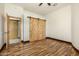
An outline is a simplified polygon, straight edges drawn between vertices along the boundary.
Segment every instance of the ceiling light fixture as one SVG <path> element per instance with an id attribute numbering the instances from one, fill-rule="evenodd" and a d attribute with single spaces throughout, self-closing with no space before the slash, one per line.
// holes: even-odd
<path id="1" fill-rule="evenodd" d="M 58 4 L 56 3 L 47 3 L 48 6 L 56 6 Z M 40 3 L 39 6 L 40 6 L 45 3 Z"/>

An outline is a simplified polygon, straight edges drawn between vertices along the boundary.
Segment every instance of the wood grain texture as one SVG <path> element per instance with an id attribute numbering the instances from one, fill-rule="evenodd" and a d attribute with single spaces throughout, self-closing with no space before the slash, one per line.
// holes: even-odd
<path id="1" fill-rule="evenodd" d="M 27 43 L 25 44 L 21 47 L 18 46 L 21 44 L 16 44 L 10 45 L 8 52 L 7 51 L 4 47 L 4 50 L 1 52 L 0 53 L 1 56 L 7 55 L 10 56 L 79 56 L 79 52 L 74 49 L 71 44 L 70 44 L 60 41 L 54 40 L 47 39 L 43 40 L 37 41 Z"/>
<path id="2" fill-rule="evenodd" d="M 31 17 L 30 20 L 30 41 L 41 40 L 41 39 L 45 39 L 45 36 L 46 32 L 45 34 L 46 30 L 45 32 L 46 26 L 46 21 L 42 19 L 35 18 Z"/>
<path id="3" fill-rule="evenodd" d="M 45 36 L 46 32 L 45 34 L 46 30 L 45 32 L 46 26 L 46 21 L 42 19 L 39 19 L 38 24 L 38 39 L 40 40 L 45 39 Z"/>
<path id="4" fill-rule="evenodd" d="M 37 36 L 38 32 L 38 19 L 36 19 L 32 17 L 30 19 L 30 41 L 34 41 L 38 39 L 38 34 Z"/>
<path id="5" fill-rule="evenodd" d="M 9 37 L 10 41 L 12 39 L 17 39 L 18 37 L 18 21 L 12 20 L 10 20 L 9 23 Z"/>

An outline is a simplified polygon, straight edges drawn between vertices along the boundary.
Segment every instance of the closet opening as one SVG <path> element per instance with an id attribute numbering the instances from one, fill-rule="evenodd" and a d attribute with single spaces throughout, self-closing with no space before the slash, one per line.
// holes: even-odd
<path id="1" fill-rule="evenodd" d="M 18 20 L 10 20 L 9 23 L 9 40 L 10 44 L 18 43 L 20 39 L 20 21 Z"/>
<path id="2" fill-rule="evenodd" d="M 22 41 L 21 36 L 21 22 L 22 24 L 21 19 L 22 21 L 21 17 L 8 16 L 7 17 L 7 38 L 6 43 L 6 47 L 9 51 L 9 47 L 13 46 L 12 47 L 14 46 L 19 47 L 23 46 L 21 44 L 21 39 Z"/>

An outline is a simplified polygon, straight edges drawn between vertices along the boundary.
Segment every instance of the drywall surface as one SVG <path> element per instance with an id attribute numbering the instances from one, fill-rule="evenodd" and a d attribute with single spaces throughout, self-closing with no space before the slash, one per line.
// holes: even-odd
<path id="1" fill-rule="evenodd" d="M 24 16 L 23 25 L 23 37 L 24 35 L 23 39 L 24 41 L 28 41 L 30 39 L 29 37 L 30 33 L 29 35 L 30 31 L 30 19 L 26 17 L 28 16 L 37 17 L 35 18 L 40 18 L 44 19 L 44 17 L 38 14 L 28 11 L 25 10 L 24 12 Z"/>
<path id="2" fill-rule="evenodd" d="M 67 6 L 63 7 L 53 12 L 48 14 L 48 15 L 45 16 L 47 20 L 47 23 L 46 26 L 47 24 L 46 29 L 46 36 L 49 37 L 50 37 L 62 40 L 66 41 L 71 42 L 71 6 Z"/>
<path id="3" fill-rule="evenodd" d="M 4 15 L 4 4 L 0 4 L 0 49 L 1 49 L 4 43 L 4 39 L 3 35 L 4 31 L 4 26 L 3 28 L 4 25 L 4 21 L 3 23 L 4 19 L 3 17 Z"/>
<path id="4" fill-rule="evenodd" d="M 23 14 L 23 8 L 19 6 L 13 4 L 7 3 L 5 5 L 5 10 L 6 16 L 8 13 L 8 15 L 17 17 L 21 17 Z"/>
<path id="5" fill-rule="evenodd" d="M 73 4 L 72 7 L 72 43 L 75 47 L 76 48 L 79 50 L 79 4 Z"/>
<path id="6" fill-rule="evenodd" d="M 1 49 L 4 43 L 3 32 L 3 19 L 0 14 L 0 49 Z"/>

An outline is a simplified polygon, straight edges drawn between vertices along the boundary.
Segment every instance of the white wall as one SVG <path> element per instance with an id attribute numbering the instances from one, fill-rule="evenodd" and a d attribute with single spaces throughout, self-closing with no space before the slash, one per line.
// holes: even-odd
<path id="1" fill-rule="evenodd" d="M 0 49 L 1 49 L 4 43 L 3 33 L 4 33 L 3 27 L 4 21 L 3 23 L 4 19 L 3 20 L 4 12 L 4 5 L 2 4 L 0 4 Z"/>
<path id="2" fill-rule="evenodd" d="M 1 49 L 4 43 L 3 34 L 3 20 L 1 14 L 0 17 L 0 49 Z"/>
<path id="3" fill-rule="evenodd" d="M 13 4 L 7 3 L 5 5 L 5 13 L 11 16 L 20 17 L 23 15 L 23 8 L 19 6 Z"/>
<path id="4" fill-rule="evenodd" d="M 53 12 L 48 14 L 48 15 L 45 16 L 47 20 L 47 24 L 46 27 L 47 25 L 46 29 L 47 33 L 46 34 L 47 37 L 50 37 L 62 40 L 66 41 L 71 42 L 71 6 L 66 6 L 64 7 L 54 11 Z"/>
<path id="5" fill-rule="evenodd" d="M 38 14 L 28 11 L 25 10 L 24 13 L 24 24 L 23 22 L 24 26 L 23 35 L 24 33 L 23 37 L 24 35 L 23 39 L 24 41 L 28 41 L 29 39 L 29 31 L 30 33 L 29 29 L 30 31 L 29 27 L 30 25 L 29 22 L 30 24 L 30 19 L 26 17 L 29 16 L 30 16 L 38 18 L 43 18 L 44 20 L 44 17 Z"/>
<path id="6" fill-rule="evenodd" d="M 79 4 L 73 4 L 72 7 L 72 43 L 79 51 Z"/>

